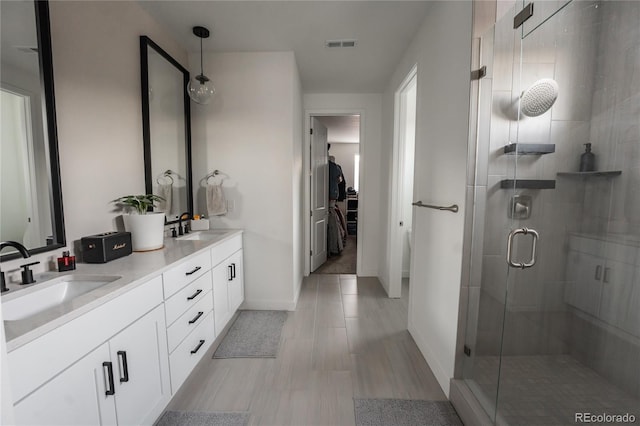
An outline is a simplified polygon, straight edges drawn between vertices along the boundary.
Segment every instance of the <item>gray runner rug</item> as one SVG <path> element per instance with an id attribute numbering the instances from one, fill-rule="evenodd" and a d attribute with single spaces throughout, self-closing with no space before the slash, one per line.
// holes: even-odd
<path id="1" fill-rule="evenodd" d="M 356 426 L 416 426 L 423 425 L 462 426 L 463 424 L 449 401 L 404 400 L 400 399 L 354 399 L 355 419 Z"/>
<path id="2" fill-rule="evenodd" d="M 178 411 L 166 411 L 154 426 L 245 426 L 248 424 L 250 415 L 248 412 L 200 412 Z"/>
<path id="3" fill-rule="evenodd" d="M 240 312 L 237 318 L 222 341 L 214 354 L 213 358 L 275 358 L 279 348 L 281 334 L 283 326 L 288 316 L 287 312 L 283 311 L 254 311 L 246 310 Z"/>

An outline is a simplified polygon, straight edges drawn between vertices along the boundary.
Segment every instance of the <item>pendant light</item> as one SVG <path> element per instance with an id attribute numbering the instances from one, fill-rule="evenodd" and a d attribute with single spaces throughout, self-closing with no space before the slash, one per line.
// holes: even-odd
<path id="1" fill-rule="evenodd" d="M 204 75 L 203 70 L 203 58 L 202 39 L 210 37 L 210 32 L 206 27 L 196 26 L 193 29 L 193 34 L 200 38 L 200 49 L 201 69 L 201 73 L 190 80 L 187 87 L 187 92 L 190 98 L 195 102 L 199 104 L 208 104 L 215 94 L 215 89 L 209 78 Z"/>

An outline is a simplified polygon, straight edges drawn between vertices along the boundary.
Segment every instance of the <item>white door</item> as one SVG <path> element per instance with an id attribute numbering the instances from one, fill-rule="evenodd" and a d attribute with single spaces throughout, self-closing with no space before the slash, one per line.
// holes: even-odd
<path id="1" fill-rule="evenodd" d="M 327 128 L 314 117 L 311 117 L 311 148 L 310 146 L 311 189 L 311 271 L 314 271 L 327 261 L 327 237 L 328 199 L 328 165 L 327 142 Z"/>
<path id="2" fill-rule="evenodd" d="M 110 370 L 108 345 L 106 343 L 96 349 L 15 405 L 15 424 L 29 425 L 116 425 L 116 413 L 113 395 L 108 395 Z"/>
<path id="3" fill-rule="evenodd" d="M 163 307 L 159 306 L 155 309 L 128 327 L 109 341 L 115 386 L 115 396 L 118 424 L 123 425 L 139 425 L 152 422 L 159 416 L 170 397 L 170 389 L 168 377 L 168 359 L 166 337 L 166 328 Z"/>
<path id="4" fill-rule="evenodd" d="M 235 313 L 242 303 L 244 299 L 243 274 L 243 254 L 242 250 L 239 250 L 230 257 L 228 261 L 231 263 L 232 269 L 232 280 L 228 283 L 228 287 L 229 309 L 231 314 Z"/>
<path id="5" fill-rule="evenodd" d="M 232 266 L 227 259 L 213 269 L 213 299 L 214 303 L 215 335 L 218 336 L 222 331 L 231 317 L 231 314 L 229 309 L 228 286 L 232 279 Z"/>
<path id="6" fill-rule="evenodd" d="M 407 234 L 412 227 L 412 206 L 414 179 L 415 137 L 416 123 L 417 70 L 415 66 L 401 84 L 395 95 L 395 125 L 394 144 L 393 185 L 391 217 L 390 224 L 390 249 L 391 255 L 389 273 L 389 297 L 401 297 L 402 277 L 408 276 L 410 266 L 410 253 Z"/>

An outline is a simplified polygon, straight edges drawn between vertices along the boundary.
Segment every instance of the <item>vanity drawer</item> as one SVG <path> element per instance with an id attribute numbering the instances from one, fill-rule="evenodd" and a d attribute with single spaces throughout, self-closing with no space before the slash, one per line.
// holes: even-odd
<path id="1" fill-rule="evenodd" d="M 165 302 L 166 323 L 169 325 L 175 321 L 185 312 L 208 294 L 212 289 L 212 280 L 210 271 L 206 271 L 203 275 L 180 290 Z"/>
<path id="2" fill-rule="evenodd" d="M 170 354 L 180 343 L 184 338 L 201 324 L 213 308 L 213 299 L 210 291 L 204 297 L 197 302 L 194 306 L 190 308 L 181 316 L 167 329 L 168 343 Z"/>
<path id="3" fill-rule="evenodd" d="M 211 265 L 215 266 L 230 256 L 234 253 L 242 248 L 242 235 L 238 235 L 216 246 L 211 249 Z"/>
<path id="4" fill-rule="evenodd" d="M 204 251 L 196 256 L 185 261 L 173 268 L 163 273 L 163 280 L 164 298 L 167 299 L 188 283 L 201 276 L 206 272 L 211 269 L 211 258 L 208 251 Z"/>
<path id="5" fill-rule="evenodd" d="M 170 362 L 172 394 L 175 394 L 184 381 L 209 348 L 214 341 L 214 323 L 213 314 L 211 311 L 204 319 L 204 320 L 173 352 L 169 357 Z"/>

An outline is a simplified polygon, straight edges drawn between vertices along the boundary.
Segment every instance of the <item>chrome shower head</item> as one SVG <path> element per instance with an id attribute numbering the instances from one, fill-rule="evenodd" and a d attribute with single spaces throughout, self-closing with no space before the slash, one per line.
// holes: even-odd
<path id="1" fill-rule="evenodd" d="M 537 81 L 521 95 L 520 104 L 521 113 L 526 116 L 532 117 L 536 117 L 545 113 L 553 106 L 558 96 L 559 87 L 556 81 L 550 78 L 546 78 Z"/>

